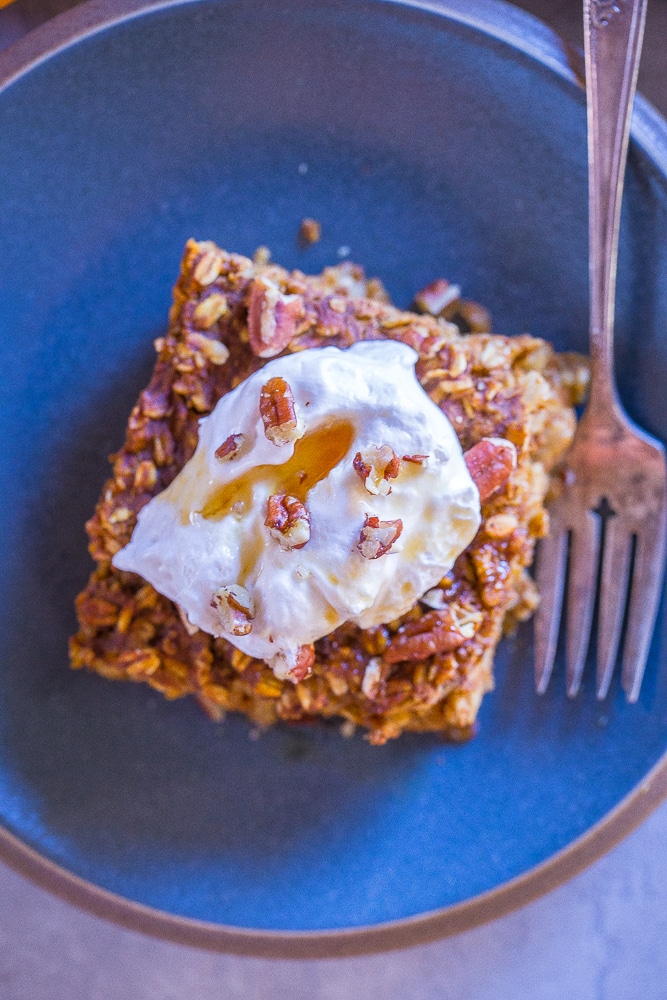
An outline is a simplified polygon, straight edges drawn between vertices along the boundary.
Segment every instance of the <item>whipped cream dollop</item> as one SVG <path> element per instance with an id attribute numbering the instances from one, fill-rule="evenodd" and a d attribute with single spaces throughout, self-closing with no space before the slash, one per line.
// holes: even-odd
<path id="1" fill-rule="evenodd" d="M 408 611 L 418 598 L 440 581 L 475 535 L 480 522 L 480 501 L 451 424 L 420 386 L 413 369 L 418 356 L 409 346 L 391 341 L 361 342 L 346 350 L 331 347 L 306 350 L 271 361 L 220 400 L 211 414 L 200 421 L 198 449 L 174 481 L 141 510 L 130 543 L 112 559 L 116 568 L 137 573 L 177 604 L 189 623 L 215 636 L 223 636 L 244 652 L 266 661 L 280 678 L 300 679 L 304 648 L 348 621 L 365 628 L 391 621 Z"/>

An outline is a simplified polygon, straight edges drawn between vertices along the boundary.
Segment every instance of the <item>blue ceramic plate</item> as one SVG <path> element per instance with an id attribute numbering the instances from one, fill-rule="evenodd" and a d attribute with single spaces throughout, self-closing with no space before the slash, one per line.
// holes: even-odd
<path id="1" fill-rule="evenodd" d="M 584 97 L 560 43 L 539 23 L 502 4 L 467 0 L 433 3 L 330 0 L 175 0 L 147 8 L 137 0 L 93 1 L 29 36 L 0 58 L 0 363 L 4 444 L 0 453 L 2 575 L 0 705 L 0 839 L 4 858 L 71 899 L 143 929 L 196 943 L 270 954 L 337 954 L 422 940 L 495 916 L 574 873 L 640 819 L 666 790 L 667 671 L 659 669 L 667 639 L 662 615 L 639 703 L 628 707 L 616 681 L 605 704 L 596 703 L 590 669 L 582 693 L 574 702 L 564 697 L 562 668 L 543 699 L 533 693 L 530 626 L 502 645 L 497 662 L 497 689 L 483 701 L 479 735 L 467 745 L 448 746 L 429 736 L 407 736 L 380 749 L 328 727 L 278 728 L 253 741 L 243 718 L 214 727 L 191 701 L 168 703 L 144 687 L 115 684 L 68 669 L 67 639 L 75 627 L 73 600 L 90 570 L 83 529 L 107 472 L 106 455 L 120 444 L 127 415 L 151 368 L 153 338 L 163 330 L 182 247 L 191 234 L 247 254 L 264 243 L 284 265 L 315 272 L 345 251 L 383 280 L 401 306 L 427 281 L 444 274 L 492 309 L 499 333 L 533 331 L 564 349 L 585 349 L 587 321 L 586 143 Z M 645 104 L 637 110 L 621 239 L 618 315 L 618 367 L 622 397 L 633 417 L 658 438 L 667 436 L 667 127 Z M 324 238 L 306 251 L 294 238 L 304 215 L 320 219 Z"/>

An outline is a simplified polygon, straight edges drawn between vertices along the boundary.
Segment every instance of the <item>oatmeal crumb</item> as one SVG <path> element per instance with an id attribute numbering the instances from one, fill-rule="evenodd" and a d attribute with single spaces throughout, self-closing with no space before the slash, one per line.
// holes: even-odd
<path id="1" fill-rule="evenodd" d="M 299 229 L 299 242 L 303 244 L 309 245 L 317 243 L 321 238 L 321 225 L 317 220 L 307 217 L 302 220 Z"/>
<path id="2" fill-rule="evenodd" d="M 271 259 L 271 252 L 268 247 L 262 245 L 258 246 L 253 255 L 253 263 L 260 266 L 268 265 Z"/>

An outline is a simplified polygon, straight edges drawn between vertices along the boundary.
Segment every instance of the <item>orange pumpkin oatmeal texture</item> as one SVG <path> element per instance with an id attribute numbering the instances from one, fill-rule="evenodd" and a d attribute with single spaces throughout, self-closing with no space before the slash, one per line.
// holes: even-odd
<path id="1" fill-rule="evenodd" d="M 491 334 L 488 313 L 442 279 L 415 297 L 424 314 L 402 311 L 391 305 L 381 284 L 347 262 L 313 277 L 290 273 L 259 256 L 256 260 L 224 252 L 212 243 L 187 242 L 166 333 L 155 342 L 157 357 L 153 375 L 130 415 L 124 446 L 112 458 L 113 470 L 87 528 L 96 568 L 76 603 L 80 629 L 70 642 L 71 666 L 90 669 L 110 679 L 147 683 L 170 699 L 192 694 L 215 721 L 229 711 L 243 712 L 258 726 L 315 717 L 334 718 L 366 728 L 371 744 L 382 744 L 406 731 L 434 731 L 453 740 L 471 736 L 483 694 L 493 687 L 493 656 L 500 636 L 534 611 L 538 598 L 528 571 L 536 540 L 549 530 L 544 500 L 557 481 L 552 474 L 570 441 L 575 427 L 574 407 L 586 393 L 587 367 L 577 355 L 559 355 L 544 341 L 527 335 L 507 337 Z M 382 338 L 402 341 L 418 351 L 417 375 L 425 391 L 449 418 L 466 453 L 478 445 L 467 461 L 483 465 L 484 438 L 504 438 L 516 445 L 517 462 L 502 486 L 483 500 L 481 530 L 447 576 L 400 619 L 368 630 L 345 624 L 304 651 L 310 673 L 297 683 L 279 680 L 268 666 L 183 621 L 176 607 L 136 575 L 115 570 L 110 560 L 129 540 L 140 508 L 171 482 L 196 449 L 198 420 L 212 411 L 219 398 L 277 354 L 328 345 L 347 347 L 358 341 Z M 229 439 L 223 446 L 232 452 L 243 444 Z M 423 456 L 402 456 L 417 463 Z"/>

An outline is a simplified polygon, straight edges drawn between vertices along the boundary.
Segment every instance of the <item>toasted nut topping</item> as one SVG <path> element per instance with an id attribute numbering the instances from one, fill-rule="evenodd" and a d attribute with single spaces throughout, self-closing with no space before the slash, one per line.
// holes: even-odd
<path id="1" fill-rule="evenodd" d="M 193 317 L 195 325 L 200 329 L 208 330 L 223 316 L 228 312 L 228 303 L 224 294 L 215 293 L 208 296 L 198 303 L 195 308 Z"/>
<path id="2" fill-rule="evenodd" d="M 297 322 L 303 316 L 303 302 L 300 296 L 283 294 L 274 284 L 266 279 L 256 277 L 250 285 L 248 312 L 248 332 L 250 347 L 255 355 L 265 358 L 272 357 L 280 353 L 295 336 Z"/>
<path id="3" fill-rule="evenodd" d="M 477 360 L 480 367 L 489 372 L 498 368 L 502 368 L 506 366 L 511 352 L 511 346 L 498 339 L 489 339 L 483 346 L 480 352 Z"/>
<path id="4" fill-rule="evenodd" d="M 436 587 L 425 592 L 420 599 L 422 603 L 435 610 L 439 610 L 445 607 L 447 603 L 444 592 L 440 587 Z"/>
<path id="5" fill-rule="evenodd" d="M 240 636 L 249 634 L 252 630 L 252 621 L 254 617 L 254 602 L 248 591 L 238 584 L 232 584 L 220 588 L 215 592 L 210 605 L 219 611 L 223 630 L 233 635 Z"/>
<path id="6" fill-rule="evenodd" d="M 460 298 L 462 288 L 441 278 L 437 279 L 417 293 L 415 297 L 415 304 L 419 311 L 438 317 L 445 309 Z"/>
<path id="7" fill-rule="evenodd" d="M 518 527 L 518 522 L 516 517 L 512 514 L 496 514 L 488 518 L 484 524 L 484 530 L 489 537 L 497 539 L 505 538 L 511 535 Z"/>
<path id="8" fill-rule="evenodd" d="M 220 365 L 225 363 L 229 357 L 229 350 L 226 345 L 219 341 L 202 334 L 196 333 L 190 333 L 187 338 L 187 343 L 189 347 L 203 356 L 205 360 L 215 365 Z"/>
<path id="9" fill-rule="evenodd" d="M 281 680 L 289 680 L 296 684 L 308 677 L 312 672 L 312 667 L 315 661 L 315 650 L 312 644 L 299 646 L 296 650 L 291 650 L 287 652 L 278 654 L 271 663 L 275 676 Z"/>
<path id="10" fill-rule="evenodd" d="M 241 433 L 230 434 L 229 436 L 215 451 L 215 458 L 221 461 L 227 461 L 235 459 L 238 455 L 245 441 L 245 436 Z"/>
<path id="11" fill-rule="evenodd" d="M 494 493 L 505 485 L 517 462 L 516 448 L 511 442 L 500 438 L 484 438 L 465 453 L 464 458 L 470 474 L 479 492 L 481 502 L 485 501 Z"/>
<path id="12" fill-rule="evenodd" d="M 299 229 L 299 241 L 306 244 L 313 244 L 318 242 L 321 237 L 321 226 L 319 222 L 312 218 L 304 218 L 301 223 Z"/>
<path id="13" fill-rule="evenodd" d="M 193 274 L 194 279 L 202 286 L 207 286 L 213 282 L 219 275 L 223 260 L 221 253 L 216 249 L 212 249 L 204 252 L 197 263 L 194 269 Z"/>
<path id="14" fill-rule="evenodd" d="M 286 549 L 302 549 L 310 539 L 310 515 L 304 504 L 296 498 L 283 493 L 273 495 L 268 498 L 265 524 L 270 530 L 271 535 L 278 540 L 282 547 Z"/>
<path id="15" fill-rule="evenodd" d="M 260 394 L 259 407 L 265 430 L 266 437 L 276 446 L 280 446 L 295 441 L 303 435 L 304 429 L 299 426 L 292 391 L 287 382 L 280 377 L 273 377 L 263 387 Z"/>
<path id="16" fill-rule="evenodd" d="M 466 640 L 472 637 L 483 619 L 483 615 L 480 611 L 476 611 L 461 605 L 456 602 L 449 602 L 449 610 L 453 618 L 454 623 L 457 630 Z"/>
<path id="17" fill-rule="evenodd" d="M 410 313 L 403 313 L 395 316 L 391 316 L 381 321 L 380 325 L 383 330 L 397 329 L 401 327 L 409 326 L 412 322 L 414 318 L 414 315 Z"/>
<path id="18" fill-rule="evenodd" d="M 353 467 L 362 480 L 367 491 L 374 495 L 387 495 L 392 492 L 388 481 L 397 477 L 400 471 L 401 464 L 399 459 L 391 448 L 386 445 L 380 447 L 373 445 L 361 452 L 357 452 L 353 460 Z"/>
<path id="19" fill-rule="evenodd" d="M 134 478 L 134 485 L 137 490 L 146 491 L 153 489 L 157 482 L 157 470 L 155 464 L 149 460 L 143 460 L 138 465 L 135 471 Z"/>
<path id="20" fill-rule="evenodd" d="M 425 454 L 415 454 L 413 455 L 406 455 L 402 456 L 403 460 L 415 464 L 423 465 L 428 461 L 429 456 Z"/>
<path id="21" fill-rule="evenodd" d="M 382 681 L 383 668 L 383 660 L 379 657 L 372 657 L 368 662 L 364 672 L 361 687 L 362 693 L 369 699 L 374 700 L 379 693 Z"/>
<path id="22" fill-rule="evenodd" d="M 448 608 L 443 608 L 429 612 L 419 619 L 406 622 L 392 639 L 383 657 L 385 663 L 390 664 L 405 661 L 419 661 L 438 653 L 450 652 L 462 645 L 466 640 L 466 636 L 462 633 Z"/>
<path id="23" fill-rule="evenodd" d="M 400 536 L 403 528 L 402 519 L 382 521 L 376 516 L 370 516 L 366 513 L 364 526 L 361 530 L 360 537 L 357 547 L 363 557 L 367 559 L 376 559 L 388 553 L 394 543 Z"/>
<path id="24" fill-rule="evenodd" d="M 334 695 L 338 697 L 342 697 L 347 694 L 349 689 L 348 684 L 344 676 L 330 673 L 326 675 L 326 680 Z"/>

